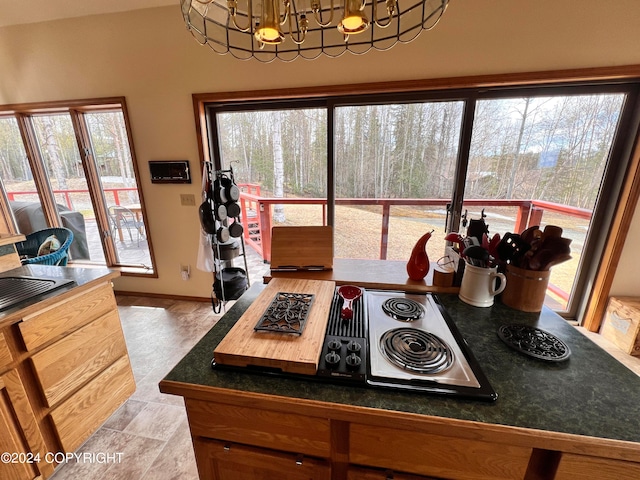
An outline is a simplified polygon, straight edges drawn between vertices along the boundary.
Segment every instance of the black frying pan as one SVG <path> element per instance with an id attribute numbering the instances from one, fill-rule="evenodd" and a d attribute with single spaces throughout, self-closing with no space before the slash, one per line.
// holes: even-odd
<path id="1" fill-rule="evenodd" d="M 221 226 L 217 229 L 216 233 L 216 237 L 218 242 L 220 243 L 224 243 L 229 241 L 230 239 L 230 233 L 229 229 L 225 226 Z"/>
<path id="2" fill-rule="evenodd" d="M 243 232 L 243 227 L 241 223 L 237 221 L 236 221 L 229 226 L 229 233 L 232 237 L 237 238 L 241 236 Z"/>
<path id="3" fill-rule="evenodd" d="M 238 186 L 233 182 L 233 180 L 225 176 L 221 176 L 220 183 L 228 203 L 229 202 L 237 202 L 240 197 L 240 190 Z"/>
<path id="4" fill-rule="evenodd" d="M 238 204 L 234 202 L 229 202 L 231 203 L 226 204 L 226 208 L 228 217 L 235 218 L 239 216 L 241 212 L 241 208 Z"/>
<path id="5" fill-rule="evenodd" d="M 213 213 L 210 201 L 206 200 L 200 205 L 199 210 L 199 216 L 201 225 L 204 231 L 209 234 L 216 234 L 216 224 Z"/>
<path id="6" fill-rule="evenodd" d="M 226 219 L 227 219 L 228 215 L 227 207 L 223 204 L 217 204 L 214 210 L 215 216 L 218 221 L 222 221 Z"/>

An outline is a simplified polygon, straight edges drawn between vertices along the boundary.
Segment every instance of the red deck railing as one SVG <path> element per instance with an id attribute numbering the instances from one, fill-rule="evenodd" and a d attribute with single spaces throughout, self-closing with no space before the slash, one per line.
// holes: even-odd
<path id="1" fill-rule="evenodd" d="M 327 200 L 323 198 L 271 198 L 249 193 L 243 190 L 240 197 L 242 211 L 245 213 L 242 218 L 246 241 L 250 243 L 263 257 L 266 261 L 270 260 L 269 255 L 271 244 L 270 234 L 272 225 L 272 208 L 273 204 L 292 205 L 321 205 L 323 222 L 326 226 L 326 208 Z M 531 225 L 540 225 L 544 210 L 567 214 L 578 218 L 591 219 L 591 212 L 587 210 L 538 200 L 503 200 L 469 199 L 464 201 L 464 206 L 487 207 L 514 207 L 518 208 L 513 232 L 521 232 Z M 336 205 L 370 206 L 382 206 L 382 212 L 380 246 L 380 259 L 387 259 L 388 233 L 391 206 L 433 206 L 446 208 L 448 201 L 441 199 L 386 199 L 350 198 L 348 199 L 336 199 Z M 249 237 L 249 231 L 260 231 L 260 241 L 256 242 Z"/>
<path id="2" fill-rule="evenodd" d="M 272 206 L 276 204 L 287 205 L 318 205 L 322 207 L 322 223 L 326 226 L 326 198 L 283 198 L 261 197 L 259 186 L 242 183 L 240 199 L 245 242 L 261 255 L 264 260 L 269 263 L 271 248 Z M 489 207 L 516 207 L 517 211 L 513 231 L 519 233 L 532 225 L 541 225 L 544 211 L 565 214 L 582 219 L 590 219 L 592 214 L 590 210 L 539 200 L 468 199 L 463 202 L 465 206 L 482 208 Z M 381 206 L 382 210 L 379 258 L 384 261 L 387 257 L 390 213 L 391 206 L 432 206 L 446 208 L 448 201 L 441 199 L 400 199 L 342 198 L 335 201 L 336 205 L 371 206 Z M 566 301 L 570 294 L 559 287 L 549 284 L 549 290 Z"/>
<path id="3" fill-rule="evenodd" d="M 62 194 L 63 195 L 66 207 L 71 210 L 75 209 L 71 198 L 71 194 L 84 194 L 88 195 L 89 191 L 85 189 L 67 189 L 65 190 L 53 190 L 53 194 L 56 195 Z M 118 187 L 116 188 L 107 188 L 103 189 L 104 193 L 108 192 L 113 194 L 115 205 L 121 205 L 119 194 L 122 192 L 137 192 L 137 187 Z M 38 195 L 38 191 L 14 191 L 6 193 L 9 201 L 16 201 L 16 196 L 25 195 Z"/>
<path id="4" fill-rule="evenodd" d="M 240 200 L 245 243 L 251 246 L 266 262 L 270 262 L 272 217 L 272 206 L 276 204 L 287 205 L 318 205 L 322 207 L 322 223 L 326 226 L 326 212 L 327 202 L 326 198 L 284 198 L 262 197 L 259 184 L 238 184 L 241 190 Z M 468 199 L 464 201 L 464 206 L 485 207 L 516 207 L 517 211 L 513 232 L 521 232 L 531 225 L 541 225 L 544 211 L 566 214 L 581 219 L 590 219 L 592 214 L 590 210 L 539 200 Z M 449 202 L 443 199 L 396 199 L 342 198 L 335 201 L 336 205 L 369 206 L 382 206 L 380 246 L 379 258 L 383 261 L 387 258 L 390 212 L 391 206 L 432 206 L 445 208 Z M 77 193 L 87 194 L 88 190 L 54 190 L 54 194 L 63 194 L 67 208 L 74 209 L 70 194 Z M 135 187 L 129 188 L 107 188 L 103 190 L 113 194 L 115 204 L 120 205 L 119 192 L 137 191 Z M 36 191 L 15 191 L 6 193 L 11 202 L 19 195 L 37 195 Z M 562 298 L 568 299 L 568 293 L 553 285 L 548 285 L 551 291 Z"/>

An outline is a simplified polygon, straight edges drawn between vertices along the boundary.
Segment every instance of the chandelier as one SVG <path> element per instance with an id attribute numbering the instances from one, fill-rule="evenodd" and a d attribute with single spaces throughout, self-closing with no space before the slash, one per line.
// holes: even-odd
<path id="1" fill-rule="evenodd" d="M 181 0 L 182 13 L 188 29 L 200 44 L 207 45 L 219 54 L 231 53 L 235 57 L 241 59 L 255 58 L 263 62 L 269 62 L 277 58 L 288 62 L 300 56 L 312 60 L 322 54 L 335 58 L 348 50 L 356 54 L 362 54 L 372 49 L 387 50 L 398 42 L 407 43 L 415 39 L 422 30 L 430 30 L 437 24 L 447 7 L 449 0 Z"/>

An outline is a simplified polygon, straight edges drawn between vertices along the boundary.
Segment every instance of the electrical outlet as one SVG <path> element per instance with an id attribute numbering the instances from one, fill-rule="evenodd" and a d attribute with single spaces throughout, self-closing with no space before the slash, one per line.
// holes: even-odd
<path id="1" fill-rule="evenodd" d="M 186 281 L 187 280 L 190 278 L 190 265 L 182 265 L 181 263 L 180 267 L 180 271 L 182 279 Z"/>
<path id="2" fill-rule="evenodd" d="M 180 194 L 180 199 L 182 207 L 183 206 L 195 206 L 195 195 L 191 194 Z"/>

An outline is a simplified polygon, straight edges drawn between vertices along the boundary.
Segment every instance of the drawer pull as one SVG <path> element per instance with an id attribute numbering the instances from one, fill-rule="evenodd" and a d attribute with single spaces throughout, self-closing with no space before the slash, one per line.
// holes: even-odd
<path id="1" fill-rule="evenodd" d="M 385 473 L 385 480 L 394 480 L 394 475 L 393 471 L 389 470 L 386 470 Z"/>
<path id="2" fill-rule="evenodd" d="M 295 462 L 297 466 L 302 466 L 303 464 L 303 455 L 298 455 Z"/>
<path id="3" fill-rule="evenodd" d="M 228 452 L 229 450 L 230 452 L 231 447 L 229 446 L 231 445 L 225 444 L 223 448 L 223 450 Z"/>

